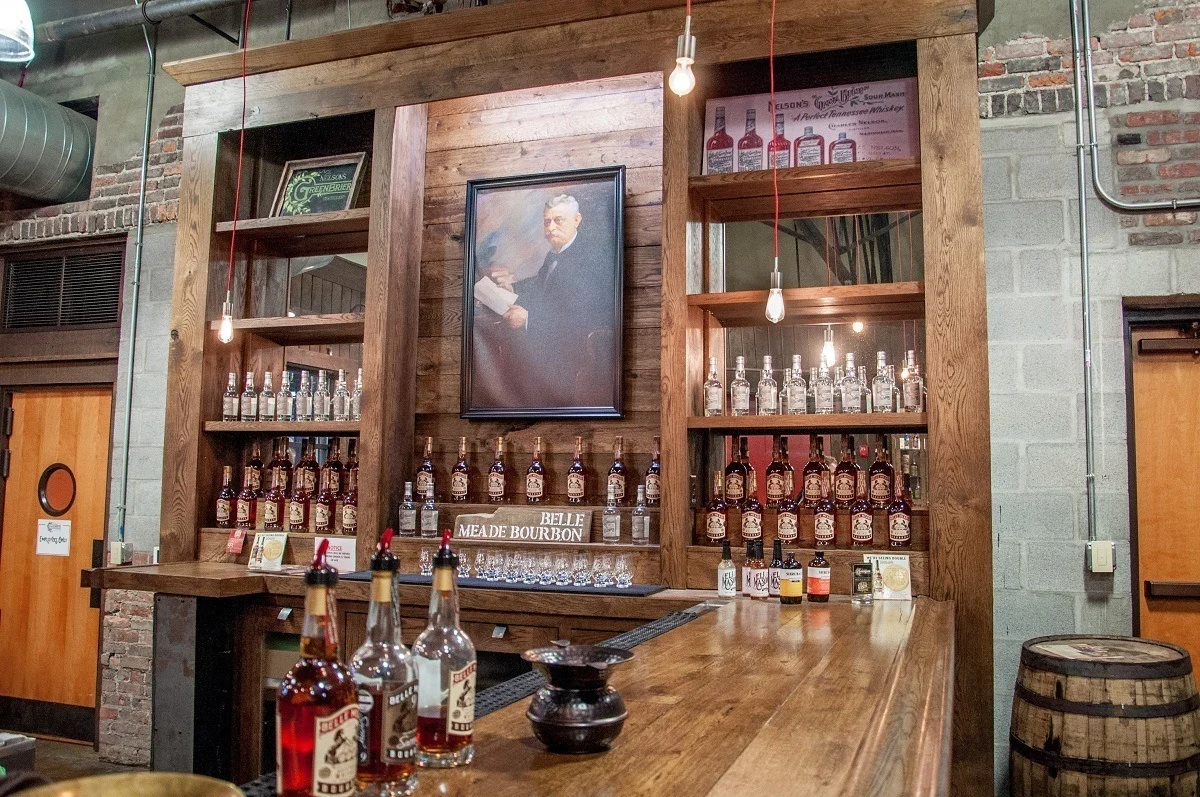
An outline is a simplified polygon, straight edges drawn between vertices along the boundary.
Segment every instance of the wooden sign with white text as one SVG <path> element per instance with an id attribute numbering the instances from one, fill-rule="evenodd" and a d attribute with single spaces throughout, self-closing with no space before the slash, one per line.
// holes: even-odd
<path id="1" fill-rule="evenodd" d="M 543 543 L 584 543 L 590 541 L 592 518 L 592 509 L 574 509 L 566 507 L 541 508 L 530 506 L 502 506 L 492 513 L 461 514 L 456 518 L 454 537 L 460 539 L 520 541 Z"/>

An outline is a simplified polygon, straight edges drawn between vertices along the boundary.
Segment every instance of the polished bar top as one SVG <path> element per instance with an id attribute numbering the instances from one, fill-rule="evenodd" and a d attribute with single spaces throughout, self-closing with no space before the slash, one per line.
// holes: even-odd
<path id="1" fill-rule="evenodd" d="M 836 597 L 831 603 L 793 606 L 737 599 L 634 649 L 635 659 L 615 669 L 610 683 L 622 693 L 630 715 L 610 752 L 579 757 L 549 754 L 532 735 L 525 699 L 480 719 L 476 725 L 476 760 L 469 768 L 448 771 L 420 770 L 417 795 L 670 795 L 674 797 L 787 793 L 818 797 L 932 796 L 948 793 L 953 665 L 953 604 L 922 598 L 859 607 Z"/>

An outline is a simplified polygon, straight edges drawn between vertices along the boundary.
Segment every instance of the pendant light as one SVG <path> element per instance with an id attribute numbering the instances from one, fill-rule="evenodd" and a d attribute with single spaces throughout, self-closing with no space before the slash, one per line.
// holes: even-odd
<path id="1" fill-rule="evenodd" d="M 836 354 L 833 339 L 833 331 L 831 325 L 827 325 L 824 335 L 824 341 L 822 349 L 822 359 L 828 367 L 832 368 L 836 363 Z"/>
<path id="2" fill-rule="evenodd" d="M 30 8 L 25 0 L 0 0 L 0 62 L 29 63 L 34 57 L 34 34 Z"/>
<path id="3" fill-rule="evenodd" d="M 249 37 L 251 10 L 253 0 L 246 0 L 243 19 L 243 32 L 241 50 L 242 110 L 238 150 L 229 255 L 227 275 L 226 295 L 222 308 L 221 319 L 218 330 L 218 338 L 222 343 L 229 344 L 233 338 L 232 297 L 233 274 L 235 259 L 238 221 L 240 214 L 240 201 L 245 143 L 247 100 L 246 80 L 247 76 L 246 53 Z"/>
<path id="4" fill-rule="evenodd" d="M 774 201 L 773 232 L 774 261 L 769 292 L 764 313 L 768 321 L 777 325 L 785 316 L 785 306 L 781 286 L 781 274 L 779 270 L 779 242 L 780 202 L 778 182 L 778 156 L 771 161 Z M 774 54 L 775 19 L 776 0 L 772 0 L 769 39 L 770 112 L 772 119 L 776 112 Z"/>
<path id="5" fill-rule="evenodd" d="M 687 95 L 694 89 L 696 81 L 691 65 L 695 62 L 696 44 L 696 38 L 690 33 L 691 19 L 691 0 L 687 0 L 684 33 L 678 37 L 677 48 L 676 66 L 668 78 L 668 85 L 674 94 L 681 96 Z"/>

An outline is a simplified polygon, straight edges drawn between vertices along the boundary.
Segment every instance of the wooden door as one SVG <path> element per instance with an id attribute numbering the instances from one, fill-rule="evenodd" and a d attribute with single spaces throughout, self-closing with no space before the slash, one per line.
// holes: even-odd
<path id="1" fill-rule="evenodd" d="M 1200 472 L 1194 465 L 1200 449 L 1200 362 L 1190 352 L 1139 354 L 1139 341 L 1145 338 L 1179 338 L 1179 332 L 1173 330 L 1135 330 L 1132 336 L 1132 391 L 1135 452 L 1136 520 L 1135 530 L 1136 580 L 1134 586 L 1138 608 L 1138 635 L 1180 645 L 1190 650 L 1194 661 L 1200 661 L 1200 521 Z M 1147 593 L 1148 581 L 1152 591 L 1185 593 L 1177 597 L 1150 597 Z"/>
<path id="2" fill-rule="evenodd" d="M 0 650 L 4 659 L 0 671 L 0 697 L 95 708 L 96 701 L 99 611 L 89 607 L 90 592 L 80 587 L 80 571 L 91 566 L 93 541 L 103 538 L 108 487 L 112 388 L 42 388 L 16 392 L 12 397 L 11 469 L 7 480 L 0 537 Z M 42 506 L 39 486 L 46 469 L 55 464 L 66 465 L 74 479 L 74 496 L 65 512 L 55 517 Z M 68 556 L 36 554 L 39 518 L 71 522 Z M 68 504 L 70 483 L 60 472 L 49 485 L 50 505 L 59 510 Z"/>

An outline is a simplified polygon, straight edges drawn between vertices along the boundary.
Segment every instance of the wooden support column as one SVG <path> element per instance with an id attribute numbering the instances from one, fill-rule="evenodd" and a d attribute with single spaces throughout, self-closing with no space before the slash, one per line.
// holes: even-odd
<path id="1" fill-rule="evenodd" d="M 955 602 L 955 658 L 952 793 L 964 796 L 990 794 L 993 788 L 993 681 L 990 438 L 981 156 L 976 83 L 976 38 L 971 34 L 917 41 L 921 144 L 923 221 L 926 283 L 926 334 L 927 338 L 929 451 L 932 597 Z"/>
<path id="2" fill-rule="evenodd" d="M 413 448 L 414 415 L 416 404 L 416 346 L 424 193 L 427 105 L 421 104 L 376 110 L 373 152 L 371 212 L 368 248 L 363 351 L 364 390 L 360 446 L 361 467 L 358 566 L 366 569 L 372 550 L 384 527 L 393 521 Z"/>

